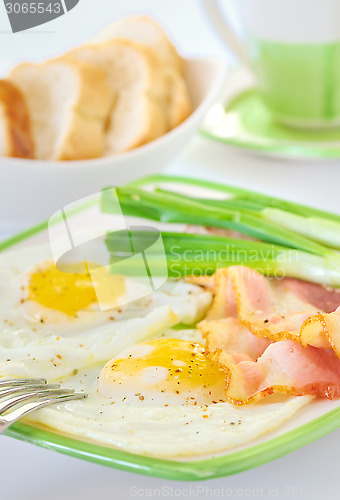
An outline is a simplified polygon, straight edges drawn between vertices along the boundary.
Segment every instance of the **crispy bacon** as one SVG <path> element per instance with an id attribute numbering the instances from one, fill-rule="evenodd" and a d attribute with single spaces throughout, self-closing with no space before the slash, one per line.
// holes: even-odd
<path id="1" fill-rule="evenodd" d="M 336 310 L 340 305 L 340 290 L 296 279 L 292 278 L 285 278 L 283 281 L 288 290 L 303 301 L 312 304 L 317 308 L 327 313 L 330 313 Z"/>
<path id="2" fill-rule="evenodd" d="M 229 268 L 218 270 L 215 275 L 216 291 L 212 307 L 208 313 L 207 319 L 216 319 L 229 316 L 238 317 L 242 323 L 255 335 L 277 341 L 286 339 L 301 342 L 304 346 L 311 345 L 315 347 L 333 348 L 340 358 L 340 307 L 333 312 L 328 312 L 340 305 L 340 293 L 336 290 L 294 279 L 269 279 L 252 269 L 242 266 L 233 266 Z"/>
<path id="3" fill-rule="evenodd" d="M 206 339 L 207 351 L 224 366 L 228 373 L 228 381 L 226 392 L 228 400 L 236 404 L 250 403 L 274 392 L 279 392 L 296 395 L 309 394 L 335 399 L 340 397 L 340 294 L 336 290 L 294 279 L 269 279 L 252 269 L 240 266 L 234 266 L 229 268 L 219 270 L 214 274 L 215 288 L 215 295 L 212 306 L 205 319 L 198 326 Z"/>
<path id="4" fill-rule="evenodd" d="M 206 339 L 206 348 L 209 353 L 221 350 L 231 356 L 231 362 L 248 361 L 256 361 L 262 355 L 265 349 L 273 342 L 266 338 L 259 338 L 254 335 L 244 326 L 240 322 L 237 318 L 225 318 L 217 320 L 203 320 L 198 326 L 203 335 Z"/>
<path id="5" fill-rule="evenodd" d="M 205 321 L 201 322 L 198 327 L 207 339 L 207 350 L 228 372 L 228 384 L 226 388 L 226 397 L 228 401 L 237 404 L 246 404 L 255 402 L 274 392 L 284 393 L 297 396 L 307 394 L 335 399 L 340 397 L 340 361 L 332 351 L 309 346 L 303 347 L 300 343 L 289 340 L 274 342 L 264 338 L 259 338 L 254 335 L 235 318 Z"/>

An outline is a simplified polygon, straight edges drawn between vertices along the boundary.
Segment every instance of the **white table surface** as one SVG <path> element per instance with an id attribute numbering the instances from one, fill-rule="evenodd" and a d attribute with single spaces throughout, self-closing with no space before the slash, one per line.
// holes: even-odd
<path id="1" fill-rule="evenodd" d="M 70 500 L 150 498 L 294 498 L 333 499 L 340 498 L 338 447 L 340 443 L 340 429 L 307 446 L 273 462 L 235 476 L 195 483 L 168 481 L 141 476 L 108 468 L 72 458 L 4 437 L 0 438 L 0 500 Z M 288 161 L 253 156 L 213 142 L 198 136 L 189 144 L 184 152 L 165 171 L 169 173 L 184 174 L 222 181 L 299 201 L 339 212 L 340 174 L 340 162 Z M 34 56 L 38 59 L 61 50 L 92 32 L 112 18 L 127 12 L 137 12 L 146 11 L 154 14 L 165 23 L 179 45 L 189 54 L 201 54 L 226 57 L 224 49 L 215 38 L 201 13 L 198 0 L 125 0 L 119 4 L 110 0 L 82 0 L 72 13 L 78 16 L 79 24 L 78 31 L 73 33 L 66 15 L 48 26 L 52 33 L 44 33 L 44 45 L 37 34 L 21 34 L 14 40 L 11 35 L 0 31 L 7 43 L 0 43 L 0 60 L 4 67 L 21 58 Z M 0 30 L 8 30 L 0 16 Z M 6 236 L 0 229 L 0 240 Z"/>

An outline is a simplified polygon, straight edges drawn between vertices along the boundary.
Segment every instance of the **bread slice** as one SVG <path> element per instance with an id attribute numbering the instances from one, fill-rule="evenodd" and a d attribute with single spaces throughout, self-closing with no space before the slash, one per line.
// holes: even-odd
<path id="1" fill-rule="evenodd" d="M 186 119 L 192 113 L 192 105 L 187 85 L 185 80 L 181 74 L 173 67 L 166 67 L 163 71 L 163 77 L 165 81 L 165 85 L 167 89 L 168 115 L 169 128 L 170 130 L 176 127 Z"/>
<path id="2" fill-rule="evenodd" d="M 152 53 L 158 64 L 163 72 L 164 84 L 167 89 L 164 98 L 167 102 L 168 106 L 166 110 L 168 117 L 168 131 L 182 123 L 190 114 L 192 110 L 191 102 L 185 78 L 185 66 L 184 61 L 180 56 L 163 29 L 157 22 L 146 16 L 127 16 L 113 23 L 99 33 L 93 41 L 95 43 L 99 45 L 108 40 L 113 40 L 118 38 L 133 41 L 146 48 Z"/>
<path id="3" fill-rule="evenodd" d="M 125 39 L 133 41 L 146 46 L 153 50 L 156 56 L 163 66 L 167 65 L 174 67 L 182 76 L 184 73 L 184 63 L 177 51 L 175 47 L 171 42 L 162 27 L 155 21 L 147 16 L 141 15 L 137 16 L 128 16 L 118 20 L 102 30 L 91 42 L 100 44 L 113 39 Z"/>
<path id="4" fill-rule="evenodd" d="M 36 150 L 36 158 L 43 160 L 75 160 L 95 158 L 103 155 L 104 145 L 104 129 L 111 104 L 111 98 L 105 74 L 99 68 L 88 63 L 82 63 L 75 61 L 52 60 L 42 64 L 21 64 L 11 71 L 9 78 L 21 91 L 25 97 L 28 104 Z"/>
<path id="5" fill-rule="evenodd" d="M 33 159 L 34 155 L 34 146 L 28 109 L 23 95 L 12 83 L 6 80 L 0 80 L 0 156 L 27 158 Z"/>
<path id="6" fill-rule="evenodd" d="M 112 107 L 110 117 L 107 124 L 106 147 L 105 154 L 108 155 L 125 152 L 142 145 L 160 136 L 169 130 L 168 117 L 166 110 L 166 90 L 163 75 L 157 62 L 151 52 L 136 43 L 125 40 L 116 39 L 102 44 L 83 46 L 73 50 L 64 56 L 72 60 L 89 62 L 96 65 L 106 73 L 109 86 L 112 96 Z"/>

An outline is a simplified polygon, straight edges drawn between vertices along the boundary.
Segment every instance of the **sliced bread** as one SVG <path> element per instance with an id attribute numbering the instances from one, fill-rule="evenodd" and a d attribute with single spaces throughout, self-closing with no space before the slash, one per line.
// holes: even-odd
<path id="1" fill-rule="evenodd" d="M 21 64 L 11 71 L 9 78 L 20 90 L 24 95 L 29 108 L 35 145 L 36 158 L 43 160 L 75 160 L 95 158 L 103 155 L 104 145 L 104 129 L 111 104 L 111 97 L 105 73 L 96 66 L 86 63 L 81 63 L 77 61 L 52 60 L 42 64 Z"/>
<path id="2" fill-rule="evenodd" d="M 163 75 L 167 91 L 168 113 L 169 130 L 170 130 L 176 127 L 186 119 L 192 113 L 192 106 L 188 88 L 185 80 L 179 72 L 173 67 L 166 67 L 163 71 Z"/>
<path id="3" fill-rule="evenodd" d="M 94 38 L 93 42 L 98 45 L 105 43 L 105 41 L 113 40 L 118 38 L 133 41 L 151 53 L 154 60 L 154 64 L 158 64 L 158 71 L 163 72 L 163 88 L 164 89 L 163 101 L 165 98 L 166 104 L 163 110 L 167 115 L 169 131 L 185 120 L 190 114 L 192 110 L 192 106 L 185 77 L 185 66 L 184 61 L 180 56 L 163 29 L 156 21 L 146 16 L 140 15 L 138 16 L 127 16 L 113 23 L 103 30 Z"/>
<path id="4" fill-rule="evenodd" d="M 0 80 L 0 156 L 27 158 L 33 159 L 34 155 L 34 144 L 31 129 L 31 125 L 27 105 L 24 97 L 17 87 L 7 80 Z"/>
<path id="5" fill-rule="evenodd" d="M 70 60 L 86 61 L 96 65 L 106 73 L 109 86 L 112 96 L 112 108 L 107 127 L 105 155 L 125 152 L 142 145 L 160 136 L 169 130 L 169 126 L 165 100 L 166 90 L 163 75 L 152 53 L 142 46 L 127 40 L 116 39 L 102 44 L 83 46 L 73 50 L 64 56 Z"/>
<path id="6" fill-rule="evenodd" d="M 130 40 L 147 46 L 153 50 L 156 56 L 163 66 L 168 65 L 174 67 L 180 74 L 184 75 L 184 62 L 178 53 L 174 45 L 172 44 L 163 28 L 157 22 L 145 15 L 139 15 L 135 16 L 127 16 L 114 22 L 100 32 L 91 42 L 101 44 L 106 41 L 118 38 Z"/>

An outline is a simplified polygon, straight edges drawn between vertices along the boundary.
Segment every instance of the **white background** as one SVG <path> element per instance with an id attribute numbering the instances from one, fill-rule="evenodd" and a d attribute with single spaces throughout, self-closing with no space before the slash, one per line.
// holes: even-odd
<path id="1" fill-rule="evenodd" d="M 136 498 L 232 498 L 257 498 L 296 498 L 333 499 L 340 497 L 338 449 L 340 442 L 340 429 L 307 446 L 273 462 L 235 476 L 197 483 L 185 483 L 149 478 L 100 466 L 71 458 L 4 437 L 0 437 L 0 500 L 90 500 L 94 499 L 121 500 Z M 230 60 L 230 56 L 216 38 L 206 21 L 197 0 L 80 0 L 79 5 L 68 14 L 46 25 L 21 34 L 12 35 L 2 3 L 0 7 L 0 63 L 3 70 L 22 60 L 37 60 L 57 54 L 90 36 L 112 19 L 129 12 L 146 12 L 154 15 L 164 24 L 183 53 L 190 55 L 209 55 Z M 168 167 L 167 172 L 191 175 L 215 179 L 315 205 L 339 212 L 340 162 L 287 161 L 255 157 L 196 136 L 179 158 Z"/>
<path id="2" fill-rule="evenodd" d="M 55 56 L 91 37 L 101 28 L 107 25 L 110 21 L 127 13 L 147 13 L 157 17 L 173 36 L 174 42 L 183 49 L 184 54 L 226 56 L 223 48 L 213 37 L 211 29 L 205 22 L 200 9 L 198 0 L 80 0 L 79 4 L 67 14 L 49 23 L 21 33 L 12 34 L 4 3 L 0 1 L 0 55 L 1 67 L 5 70 L 12 65 L 25 60 L 41 60 L 47 57 Z"/>

